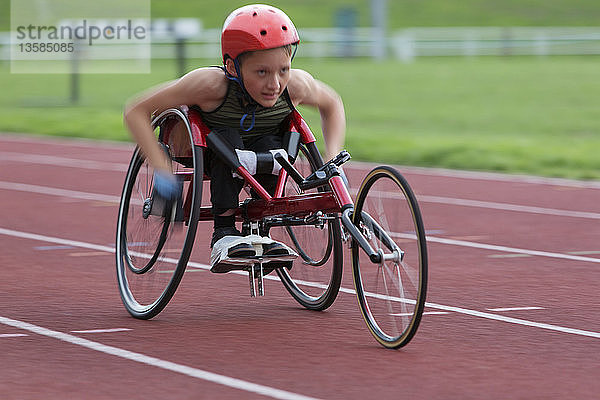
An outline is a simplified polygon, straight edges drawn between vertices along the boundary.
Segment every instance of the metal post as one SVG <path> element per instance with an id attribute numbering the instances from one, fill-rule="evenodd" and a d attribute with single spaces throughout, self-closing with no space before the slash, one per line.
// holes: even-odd
<path id="1" fill-rule="evenodd" d="M 255 277 L 254 264 L 253 266 L 252 264 L 248 270 L 249 277 L 250 291 L 250 296 L 252 297 L 256 297 L 256 292 L 255 283 L 254 281 Z"/>
<path id="2" fill-rule="evenodd" d="M 387 25 L 386 21 L 387 17 L 387 0 L 371 0 L 371 4 L 372 24 L 374 32 L 374 42 L 372 50 L 372 54 L 375 59 L 380 60 L 384 59 L 387 54 L 387 39 L 386 37 Z"/>
<path id="3" fill-rule="evenodd" d="M 75 41 L 75 43 L 71 58 L 71 64 L 70 87 L 70 100 L 71 104 L 77 104 L 79 100 L 79 62 L 80 64 L 79 55 L 79 43 Z"/>
<path id="4" fill-rule="evenodd" d="M 178 77 L 180 77 L 184 75 L 186 71 L 186 66 L 185 43 L 185 39 L 181 38 L 176 38 L 176 55 L 178 70 Z"/>

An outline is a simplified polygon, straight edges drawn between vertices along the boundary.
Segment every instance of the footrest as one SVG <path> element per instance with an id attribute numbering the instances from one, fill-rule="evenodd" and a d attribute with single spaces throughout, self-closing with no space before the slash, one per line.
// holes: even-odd
<path id="1" fill-rule="evenodd" d="M 225 273 L 237 270 L 248 270 L 253 266 L 260 264 L 263 264 L 266 271 L 269 271 L 265 275 L 277 268 L 286 268 L 291 269 L 294 259 L 298 257 L 295 255 L 287 255 L 289 256 L 266 257 L 262 257 L 234 258 L 230 258 L 213 266 L 210 272 L 217 273 Z"/>
<path id="2" fill-rule="evenodd" d="M 299 256 L 296 254 L 290 254 L 286 255 L 268 256 L 269 255 L 261 256 L 252 256 L 240 258 L 236 258 L 232 257 L 227 259 L 227 263 L 235 264 L 240 265 L 250 265 L 260 263 L 267 263 L 279 261 L 293 261 Z"/>
<path id="3" fill-rule="evenodd" d="M 282 255 L 262 255 L 262 245 L 275 242 L 268 237 L 252 236 L 242 237 L 231 242 L 224 246 L 218 247 L 219 242 L 216 243 L 211 256 L 211 272 L 220 273 L 224 273 L 236 270 L 247 270 L 251 267 L 260 264 L 264 264 L 269 274 L 273 269 L 284 267 L 291 268 L 292 263 L 299 255 L 290 248 L 282 244 L 288 252 L 288 254 Z M 243 242 L 252 244 L 256 251 L 255 255 L 242 257 L 228 257 L 228 249 L 231 247 Z"/>

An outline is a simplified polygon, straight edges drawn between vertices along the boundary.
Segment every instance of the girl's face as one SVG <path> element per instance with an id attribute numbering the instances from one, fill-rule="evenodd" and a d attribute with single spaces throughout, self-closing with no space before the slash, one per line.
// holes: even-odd
<path id="1" fill-rule="evenodd" d="M 246 90 L 256 102 L 265 107 L 272 107 L 276 102 L 278 98 L 286 87 L 290 78 L 291 59 L 291 55 L 282 48 L 276 48 L 267 50 L 255 51 L 243 56 L 241 63 L 241 73 Z M 227 66 L 229 73 L 235 76 L 235 71 L 232 60 L 227 60 Z"/>

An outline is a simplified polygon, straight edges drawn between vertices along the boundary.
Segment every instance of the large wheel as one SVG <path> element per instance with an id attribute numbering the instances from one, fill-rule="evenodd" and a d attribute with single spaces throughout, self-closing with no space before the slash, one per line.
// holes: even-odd
<path id="1" fill-rule="evenodd" d="M 316 310 L 323 310 L 329 307 L 334 301 L 338 293 L 342 277 L 343 255 L 339 217 L 335 215 L 324 215 L 309 224 L 296 226 L 277 227 L 271 229 L 271 234 L 274 239 L 282 241 L 298 252 L 299 257 L 295 260 L 291 269 L 283 268 L 277 269 L 278 274 L 287 290 L 300 304 L 309 309 Z M 294 166 L 305 178 L 324 163 L 313 142 L 306 147 L 302 144 Z M 288 177 L 285 188 L 285 196 L 304 193 L 292 179 Z M 308 192 L 324 191 L 324 187 L 315 189 Z"/>
<path id="2" fill-rule="evenodd" d="M 386 257 L 381 263 L 374 263 L 354 240 L 352 248 L 353 274 L 357 296 L 361 311 L 370 331 L 383 346 L 390 348 L 398 348 L 407 344 L 411 339 L 417 330 L 426 300 L 427 274 L 427 258 L 426 239 L 421 214 L 415 197 L 407 182 L 395 169 L 387 167 L 379 167 L 372 170 L 365 178 L 359 190 L 353 214 L 353 222 L 368 240 L 373 249 Z"/>
<path id="3" fill-rule="evenodd" d="M 199 213 L 202 190 L 203 168 L 202 148 L 193 144 L 191 132 L 186 116 L 178 110 L 172 109 L 164 112 L 153 120 L 153 127 L 158 131 L 159 139 L 170 158 L 173 172 L 183 183 L 183 202 L 165 211 L 155 202 L 153 196 L 153 169 L 139 149 L 135 150 L 127 173 L 120 203 L 116 240 L 117 277 L 121 298 L 126 308 L 132 316 L 142 319 L 148 319 L 158 314 L 170 301 L 184 273 L 194 242 Z"/>

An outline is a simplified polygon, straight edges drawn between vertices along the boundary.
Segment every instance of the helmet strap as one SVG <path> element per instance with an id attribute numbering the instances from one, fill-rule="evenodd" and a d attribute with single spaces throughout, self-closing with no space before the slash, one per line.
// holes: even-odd
<path id="1" fill-rule="evenodd" d="M 247 92 L 244 86 L 241 71 L 240 65 L 237 57 L 236 59 L 232 59 L 234 64 L 235 71 L 237 76 L 234 76 L 230 74 L 228 70 L 226 64 L 224 69 L 226 77 L 230 80 L 231 80 L 237 83 L 241 87 L 244 94 L 247 95 Z"/>
<path id="2" fill-rule="evenodd" d="M 255 114 L 257 106 L 257 102 L 253 104 L 248 106 L 247 112 L 244 114 L 240 120 L 240 127 L 243 131 L 247 132 L 253 129 L 253 128 L 255 124 Z M 252 114 L 252 118 L 250 124 L 251 125 L 247 128 L 248 129 L 244 128 L 244 122 L 248 116 L 250 111 Z"/>
<path id="3" fill-rule="evenodd" d="M 255 114 L 258 104 L 250 95 L 247 91 L 243 82 L 243 78 L 241 72 L 241 67 L 239 61 L 239 57 L 235 57 L 237 58 L 233 58 L 234 67 L 236 72 L 236 76 L 231 75 L 225 65 L 224 71 L 227 78 L 237 83 L 240 87 L 243 93 L 244 99 L 247 103 L 245 108 L 247 111 L 240 120 L 240 129 L 246 132 L 252 130 L 255 124 Z M 244 128 L 244 122 L 250 113 L 252 114 L 251 122 L 248 128 Z M 291 60 L 292 62 L 296 54 L 298 47 L 298 43 L 293 44 L 294 49 L 292 55 Z"/>
<path id="4" fill-rule="evenodd" d="M 225 66 L 224 68 L 226 77 L 230 80 L 234 81 L 239 85 L 242 90 L 243 95 L 244 99 L 247 103 L 246 110 L 249 111 L 245 113 L 240 120 L 240 129 L 246 132 L 252 130 L 255 124 L 255 112 L 258 104 L 250 95 L 247 91 L 244 85 L 239 60 L 237 57 L 233 61 L 237 77 L 230 74 Z M 248 116 L 251 111 L 252 117 L 250 125 L 247 129 L 244 126 L 244 122 Z"/>

